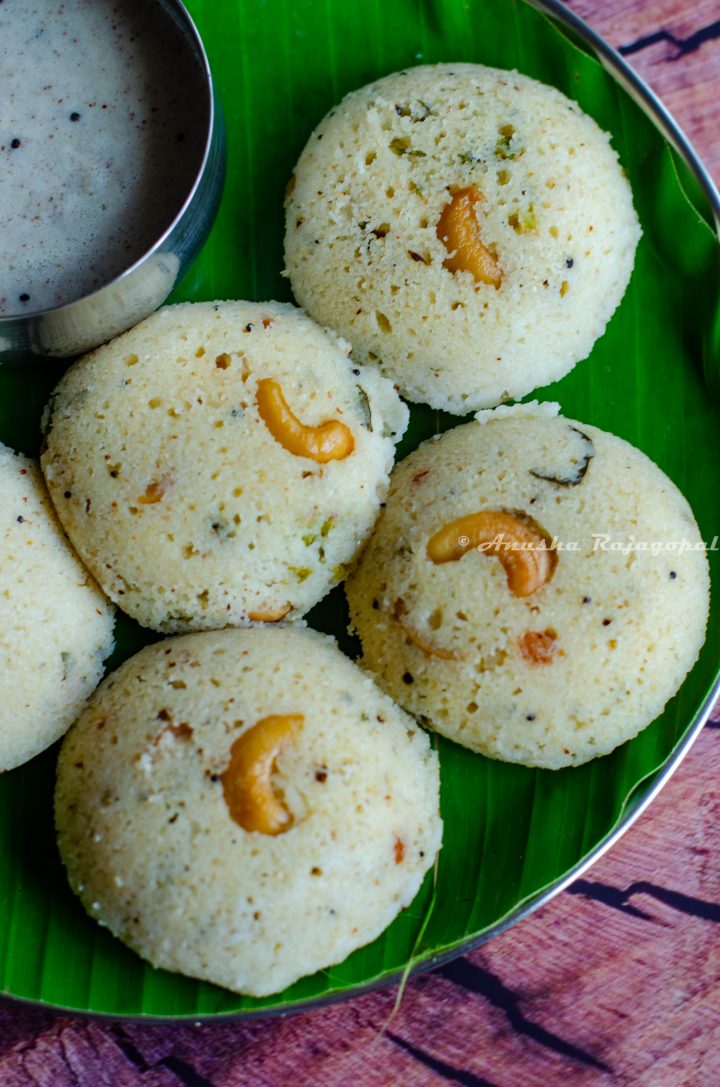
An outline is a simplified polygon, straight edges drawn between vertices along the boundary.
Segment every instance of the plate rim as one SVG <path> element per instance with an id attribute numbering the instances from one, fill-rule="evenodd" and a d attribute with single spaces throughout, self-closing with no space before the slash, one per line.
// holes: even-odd
<path id="1" fill-rule="evenodd" d="M 530 6 L 573 30 L 591 49 L 596 59 L 642 110 L 681 158 L 694 175 L 706 198 L 714 217 L 716 239 L 720 242 L 720 192 L 709 172 L 687 135 L 661 99 L 622 55 L 583 19 L 560 0 L 522 0 Z"/>
<path id="2" fill-rule="evenodd" d="M 199 1025 L 283 1018 L 331 1006 L 400 984 L 399 998 L 407 981 L 444 965 L 483 945 L 551 901 L 591 867 L 617 843 L 649 806 L 684 760 L 709 718 L 713 707 L 720 697 L 720 664 L 719 660 L 716 678 L 674 750 L 660 767 L 645 777 L 626 798 L 623 811 L 614 827 L 574 867 L 543 889 L 520 902 L 509 913 L 482 932 L 467 938 L 454 948 L 440 952 L 410 966 L 340 992 L 329 992 L 317 997 L 298 1001 L 281 1008 L 261 1008 L 197 1014 L 122 1013 L 94 1011 L 17 995 L 4 989 L 0 989 L 0 997 L 25 1007 L 43 1009 L 92 1021 L 149 1024 L 191 1023 Z M 527 5 L 575 32 L 590 48 L 596 59 L 642 110 L 691 171 L 705 196 L 714 218 L 716 239 L 720 246 L 720 192 L 690 140 L 663 102 L 614 47 L 561 0 L 521 0 Z"/>

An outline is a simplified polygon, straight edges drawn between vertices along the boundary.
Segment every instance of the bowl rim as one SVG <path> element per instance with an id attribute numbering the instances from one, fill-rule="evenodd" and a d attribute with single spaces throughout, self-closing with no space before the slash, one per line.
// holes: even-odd
<path id="1" fill-rule="evenodd" d="M 212 150 L 213 140 L 219 121 L 214 82 L 205 46 L 194 21 L 182 0 L 152 0 L 156 7 L 163 12 L 166 18 L 172 19 L 171 9 L 175 10 L 180 17 L 189 35 L 188 43 L 199 63 L 208 106 L 207 125 L 202 157 L 191 186 L 182 204 L 169 224 L 148 249 L 143 252 L 133 263 L 92 291 L 59 305 L 37 310 L 19 311 L 0 315 L 0 336 L 3 329 L 12 325 L 33 324 L 50 315 L 71 313 L 74 308 L 85 305 L 105 292 L 113 289 L 159 253 L 167 240 L 175 231 L 185 216 L 201 185 L 207 169 Z"/>

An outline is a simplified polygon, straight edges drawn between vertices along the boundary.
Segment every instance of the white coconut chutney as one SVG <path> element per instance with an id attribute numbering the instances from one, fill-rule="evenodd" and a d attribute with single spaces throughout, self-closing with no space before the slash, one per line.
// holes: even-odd
<path id="1" fill-rule="evenodd" d="M 26 314 L 61 305 L 87 295 L 116 277 L 144 254 L 171 223 L 192 186 L 202 159 L 209 106 L 201 69 L 177 26 L 155 6 L 127 0 L 7 0 L 0 4 L 0 83 L 3 91 L 0 112 L 0 316 Z"/>

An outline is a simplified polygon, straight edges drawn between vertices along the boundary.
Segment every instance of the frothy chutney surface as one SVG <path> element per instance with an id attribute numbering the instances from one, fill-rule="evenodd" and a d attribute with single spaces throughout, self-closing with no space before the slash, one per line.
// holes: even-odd
<path id="1" fill-rule="evenodd" d="M 0 11 L 0 316 L 35 312 L 83 297 L 105 284 L 143 255 L 171 223 L 189 192 L 202 160 L 209 107 L 199 64 L 172 21 L 148 4 L 130 0 L 3 0 Z"/>

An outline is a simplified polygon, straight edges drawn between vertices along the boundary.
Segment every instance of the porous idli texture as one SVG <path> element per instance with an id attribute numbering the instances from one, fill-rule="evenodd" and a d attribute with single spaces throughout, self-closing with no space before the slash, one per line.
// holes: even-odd
<path id="1" fill-rule="evenodd" d="M 36 462 L 0 444 L 0 772 L 18 766 L 48 747 L 65 732 L 103 675 L 103 662 L 113 649 L 113 609 L 73 551 L 58 522 Z"/>
<path id="2" fill-rule="evenodd" d="M 441 845 L 438 762 L 426 734 L 325 637 L 300 625 L 282 625 L 178 636 L 145 648 L 105 681 L 66 738 L 59 759 L 55 806 L 59 846 L 71 885 L 90 914 L 156 966 L 205 979 L 242 993 L 265 995 L 345 958 L 350 952 L 374 939 L 413 898 Z M 263 804 L 279 809 L 285 820 L 272 831 L 262 825 Z M 290 725 L 284 743 L 276 743 L 278 722 Z M 244 747 L 244 765 L 238 759 L 238 743 Z"/>
<path id="3" fill-rule="evenodd" d="M 620 301 L 630 278 L 640 231 L 629 185 L 607 134 L 573 102 L 557 90 L 516 72 L 468 64 L 439 64 L 396 73 L 351 93 L 320 122 L 302 153 L 288 187 L 285 252 L 287 268 L 297 301 L 317 320 L 353 342 L 355 357 L 391 377 L 408 398 L 461 414 L 521 396 L 562 376 L 588 355 Z M 466 263 L 480 252 L 492 275 L 482 280 Z M 453 226 L 446 218 L 455 199 L 465 204 Z"/>
<path id="4" fill-rule="evenodd" d="M 76 363 L 60 381 L 49 406 L 42 466 L 58 514 L 73 543 L 107 594 L 141 624 L 160 631 L 177 632 L 301 616 L 344 576 L 345 569 L 371 529 L 386 488 L 397 439 L 406 427 L 408 412 L 390 382 L 351 360 L 349 345 L 321 329 L 295 307 L 274 303 L 186 303 L 160 310 L 126 334 Z"/>
<path id="5" fill-rule="evenodd" d="M 386 506 L 370 542 L 346 586 L 352 619 L 362 641 L 364 662 L 390 696 L 433 728 L 468 748 L 498 759 L 551 768 L 578 764 L 607 753 L 635 735 L 659 715 L 695 661 L 705 636 L 709 590 L 707 557 L 691 509 L 675 485 L 639 449 L 591 425 L 535 412 L 501 408 L 419 447 L 394 472 Z"/>

